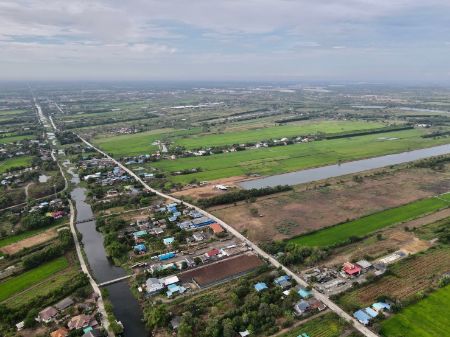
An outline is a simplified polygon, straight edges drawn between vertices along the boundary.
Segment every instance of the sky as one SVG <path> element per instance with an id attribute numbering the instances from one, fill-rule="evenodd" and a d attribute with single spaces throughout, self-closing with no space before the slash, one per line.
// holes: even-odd
<path id="1" fill-rule="evenodd" d="M 286 80 L 396 82 L 450 82 L 450 0 L 86 0 L 0 0 L 0 80 L 242 80 L 246 81 L 271 80 Z"/>

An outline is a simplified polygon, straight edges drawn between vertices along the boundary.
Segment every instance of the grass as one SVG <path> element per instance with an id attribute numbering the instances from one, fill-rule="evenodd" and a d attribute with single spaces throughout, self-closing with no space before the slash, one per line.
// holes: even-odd
<path id="1" fill-rule="evenodd" d="M 446 286 L 433 293 L 426 298 L 413 305 L 409 306 L 397 314 L 388 319 L 381 324 L 381 335 L 387 337 L 400 337 L 404 336 L 425 337 L 450 337 L 450 316 L 448 310 L 444 309 L 450 307 L 450 286 Z"/>
<path id="2" fill-rule="evenodd" d="M 20 157 L 12 158 L 1 161 L 0 162 L 0 174 L 4 173 L 10 169 L 17 167 L 29 167 L 31 164 L 33 156 L 22 156 Z"/>
<path id="3" fill-rule="evenodd" d="M 292 239 L 290 241 L 303 246 L 311 246 L 326 247 L 345 242 L 351 237 L 357 236 L 362 237 L 372 232 L 398 223 L 413 219 L 449 206 L 450 198 L 450 194 L 445 194 L 438 197 L 434 197 L 420 200 L 398 207 L 375 213 L 358 219 L 334 226 Z"/>
<path id="4" fill-rule="evenodd" d="M 157 140 L 164 140 L 170 137 L 175 137 L 182 136 L 197 132 L 199 131 L 199 129 L 181 130 L 174 131 L 174 129 L 167 128 L 163 129 L 160 129 L 139 133 L 127 135 L 100 137 L 93 140 L 93 143 L 98 146 L 103 150 L 117 157 L 128 156 L 132 156 L 144 154 L 149 154 L 158 150 L 158 146 L 151 144 Z"/>
<path id="5" fill-rule="evenodd" d="M 17 276 L 10 278 L 5 281 L 0 283 L 0 302 L 5 300 L 13 295 L 22 291 L 30 287 L 35 284 L 40 282 L 46 279 L 56 273 L 68 267 L 68 260 L 63 256 L 61 257 L 41 265 L 38 267 L 25 272 Z"/>
<path id="6" fill-rule="evenodd" d="M 251 174 L 270 175 L 333 164 L 343 161 L 348 161 L 417 149 L 448 143 L 449 139 L 443 138 L 437 139 L 420 137 L 427 131 L 416 129 L 411 130 L 331 140 L 317 141 L 305 144 L 298 144 L 237 152 L 201 157 L 182 158 L 175 160 L 166 160 L 149 164 L 160 169 L 165 172 L 172 172 L 201 167 L 202 171 L 198 173 L 186 175 L 171 176 L 170 181 L 178 183 L 188 183 L 195 178 L 200 181 L 217 179 Z M 380 137 L 394 137 L 399 139 L 390 141 L 379 141 Z"/>
<path id="7" fill-rule="evenodd" d="M 0 144 L 5 144 L 12 143 L 23 140 L 27 140 L 35 138 L 35 136 L 31 135 L 17 135 L 15 136 L 11 136 L 0 138 Z"/>
<path id="8" fill-rule="evenodd" d="M 296 337 L 301 334 L 304 333 L 308 334 L 311 337 L 339 337 L 344 332 L 345 326 L 339 319 L 337 315 L 333 313 L 327 313 L 327 314 L 313 319 L 303 324 L 280 336 L 281 337 Z"/>
<path id="9" fill-rule="evenodd" d="M 20 241 L 29 238 L 38 234 L 50 228 L 62 224 L 59 222 L 55 222 L 50 225 L 45 227 L 32 230 L 29 230 L 16 235 L 5 237 L 7 238 L 1 239 L 0 240 L 0 248 Z"/>
<path id="10" fill-rule="evenodd" d="M 351 121 L 335 121 L 330 120 L 318 122 L 307 122 L 299 124 L 266 127 L 249 130 L 220 133 L 194 136 L 188 138 L 178 139 L 175 141 L 175 145 L 183 146 L 189 149 L 214 146 L 220 146 L 253 142 L 264 140 L 313 134 L 318 132 L 329 133 L 334 133 L 357 130 L 363 130 L 382 127 L 385 125 L 377 122 Z"/>
<path id="11" fill-rule="evenodd" d="M 47 279 L 45 283 L 40 284 L 34 287 L 28 291 L 23 292 L 14 296 L 14 300 L 8 301 L 7 307 L 13 310 L 17 309 L 24 305 L 26 305 L 35 298 L 51 294 L 54 290 L 63 286 L 72 280 L 80 271 L 69 268 L 67 270 L 54 276 Z"/>

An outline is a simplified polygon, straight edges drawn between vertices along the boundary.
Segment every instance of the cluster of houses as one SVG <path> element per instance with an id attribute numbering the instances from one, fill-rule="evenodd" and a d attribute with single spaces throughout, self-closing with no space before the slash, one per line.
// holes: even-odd
<path id="1" fill-rule="evenodd" d="M 291 291 L 296 291 L 301 299 L 294 304 L 294 310 L 296 315 L 300 316 L 317 311 L 322 311 L 326 309 L 326 305 L 319 300 L 312 296 L 312 292 L 306 288 L 298 286 L 292 288 L 292 284 L 290 276 L 286 275 L 278 277 L 273 281 L 274 285 L 283 289 L 283 293 L 285 296 L 289 295 Z M 262 292 L 269 288 L 267 284 L 263 282 L 259 282 L 254 285 L 255 290 L 258 292 Z"/>
<path id="2" fill-rule="evenodd" d="M 391 306 L 387 303 L 383 302 L 377 302 L 375 303 L 374 303 L 370 306 L 363 309 L 361 309 L 353 313 L 353 317 L 357 319 L 361 324 L 367 325 L 375 318 L 381 314 L 386 310 L 390 310 Z"/>
<path id="3" fill-rule="evenodd" d="M 175 275 L 162 278 L 148 278 L 144 286 L 146 291 L 147 295 L 154 295 L 165 291 L 166 297 L 171 298 L 177 294 L 181 294 L 185 293 L 188 289 L 181 285 L 179 278 Z M 139 288 L 139 291 L 142 291 L 142 288 Z"/>
<path id="4" fill-rule="evenodd" d="M 40 311 L 35 319 L 39 323 L 56 327 L 50 334 L 51 337 L 68 337 L 72 330 L 77 330 L 81 332 L 78 336 L 87 337 L 98 337 L 103 336 L 100 324 L 96 318 L 96 302 L 98 297 L 94 292 L 84 303 L 75 303 L 71 297 L 64 298 L 59 302 Z M 15 325 L 19 331 L 22 330 L 24 326 L 24 322 L 21 322 Z M 71 315 L 70 313 L 75 311 L 79 313 L 75 315 Z M 76 310 L 72 308 L 76 306 Z"/>
<path id="5" fill-rule="evenodd" d="M 66 215 L 65 207 L 63 202 L 61 198 L 57 198 L 50 201 L 44 201 L 34 206 L 29 209 L 29 213 L 41 212 L 46 211 L 46 216 L 50 217 L 56 220 L 61 218 Z"/>
<path id="6" fill-rule="evenodd" d="M 123 170 L 119 166 L 114 166 L 111 171 L 105 172 L 98 172 L 91 174 L 85 175 L 83 179 L 86 181 L 94 180 L 99 185 L 104 186 L 113 185 L 117 183 L 129 181 L 131 180 L 130 176 Z"/>

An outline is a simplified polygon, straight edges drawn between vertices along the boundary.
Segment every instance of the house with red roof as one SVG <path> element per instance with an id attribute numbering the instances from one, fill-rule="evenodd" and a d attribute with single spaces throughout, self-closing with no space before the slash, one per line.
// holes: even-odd
<path id="1" fill-rule="evenodd" d="M 345 262 L 343 266 L 343 270 L 347 275 L 352 276 L 356 276 L 360 275 L 361 271 L 361 267 L 356 264 L 351 263 L 349 262 Z"/>

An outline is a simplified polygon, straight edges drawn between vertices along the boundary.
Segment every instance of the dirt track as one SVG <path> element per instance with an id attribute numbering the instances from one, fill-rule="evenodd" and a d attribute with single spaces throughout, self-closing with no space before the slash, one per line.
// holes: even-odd
<path id="1" fill-rule="evenodd" d="M 0 248 L 1 253 L 12 255 L 20 251 L 25 248 L 33 247 L 33 246 L 41 244 L 51 240 L 57 236 L 57 232 L 55 228 L 51 228 L 41 233 L 31 237 L 27 238 L 15 243 Z"/>

